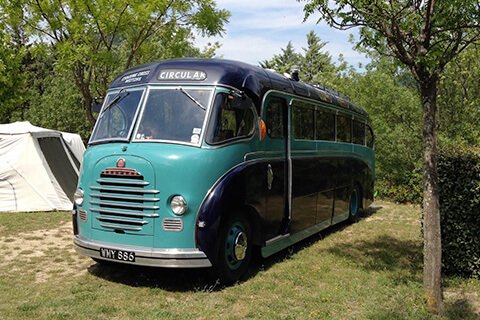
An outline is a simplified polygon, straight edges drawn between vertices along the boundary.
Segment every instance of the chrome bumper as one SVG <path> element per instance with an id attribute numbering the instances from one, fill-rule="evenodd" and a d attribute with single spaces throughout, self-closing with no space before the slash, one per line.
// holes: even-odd
<path id="1" fill-rule="evenodd" d="M 75 234 L 74 239 L 74 248 L 78 253 L 89 256 L 93 258 L 136 265 L 175 268 L 193 268 L 212 267 L 211 263 L 203 252 L 197 249 L 159 249 L 143 247 L 123 245 L 87 240 Z M 107 259 L 100 256 L 100 248 L 104 248 L 116 250 L 134 252 L 135 254 L 135 262 Z"/>

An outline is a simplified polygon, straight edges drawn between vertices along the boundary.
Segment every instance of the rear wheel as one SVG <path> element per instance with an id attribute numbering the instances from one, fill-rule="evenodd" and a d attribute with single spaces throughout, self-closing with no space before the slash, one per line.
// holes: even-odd
<path id="1" fill-rule="evenodd" d="M 216 277 L 220 279 L 221 283 L 228 285 L 237 282 L 248 270 L 252 255 L 252 229 L 249 221 L 245 216 L 238 212 L 227 218 L 222 225 L 217 242 L 217 258 L 214 264 L 214 270 Z"/>

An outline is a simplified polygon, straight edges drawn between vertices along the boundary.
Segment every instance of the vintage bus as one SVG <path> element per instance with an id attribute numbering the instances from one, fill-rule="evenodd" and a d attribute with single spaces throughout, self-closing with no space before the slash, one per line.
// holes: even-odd
<path id="1" fill-rule="evenodd" d="M 372 203 L 374 180 L 374 136 L 367 113 L 344 97 L 322 87 L 310 85 L 274 72 L 240 62 L 212 59 L 177 59 L 142 65 L 127 71 L 113 81 L 108 91 L 85 153 L 73 209 L 74 243 L 76 250 L 100 263 L 107 261 L 148 266 L 183 268 L 208 267 L 225 284 L 234 283 L 246 273 L 255 246 L 266 257 L 332 225 L 356 216 L 359 211 Z"/>

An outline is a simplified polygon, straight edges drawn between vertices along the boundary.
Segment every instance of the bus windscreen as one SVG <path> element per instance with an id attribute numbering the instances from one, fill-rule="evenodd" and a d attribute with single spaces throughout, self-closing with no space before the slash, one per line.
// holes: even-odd
<path id="1" fill-rule="evenodd" d="M 137 131 L 135 135 L 135 140 L 151 140 L 174 141 L 185 143 L 198 144 L 203 129 L 203 125 L 206 113 L 206 107 L 209 103 L 212 91 L 207 89 L 160 89 L 150 89 Z"/>

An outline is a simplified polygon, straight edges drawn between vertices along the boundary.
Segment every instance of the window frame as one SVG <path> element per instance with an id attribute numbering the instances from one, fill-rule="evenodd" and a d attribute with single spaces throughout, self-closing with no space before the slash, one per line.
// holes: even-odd
<path id="1" fill-rule="evenodd" d="M 352 138 L 353 132 L 352 128 L 353 124 L 353 115 L 344 113 L 337 113 L 336 116 L 336 133 L 335 142 L 340 143 L 348 143 L 352 144 Z M 349 121 L 349 140 L 347 141 L 343 140 L 339 140 L 338 137 L 339 129 L 338 131 L 339 125 L 338 127 L 339 122 L 339 118 L 343 118 Z"/>
<path id="2" fill-rule="evenodd" d="M 247 135 L 238 136 L 215 142 L 210 141 L 211 137 L 211 126 L 214 125 L 213 122 L 215 102 L 216 97 L 220 94 L 229 94 L 231 90 L 224 88 L 217 88 L 212 96 L 212 99 L 210 103 L 210 110 L 207 116 L 208 120 L 205 129 L 205 134 L 203 139 L 208 146 L 216 147 L 239 142 L 240 141 L 248 140 L 252 139 L 255 134 L 258 122 L 258 116 L 256 112 L 255 105 L 253 101 L 249 96 L 245 94 L 245 96 L 251 103 L 248 109 L 252 114 L 252 127 Z"/>
<path id="3" fill-rule="evenodd" d="M 297 99 L 292 99 L 291 106 L 291 114 L 292 118 L 291 131 L 292 138 L 295 140 L 312 141 L 316 141 L 315 136 L 316 138 L 316 115 L 317 105 L 312 103 Z M 295 114 L 295 110 L 303 110 L 301 109 L 310 111 L 313 113 L 312 122 L 312 132 L 313 138 L 305 137 L 297 137 L 295 131 L 297 127 L 295 121 L 296 117 Z"/>

